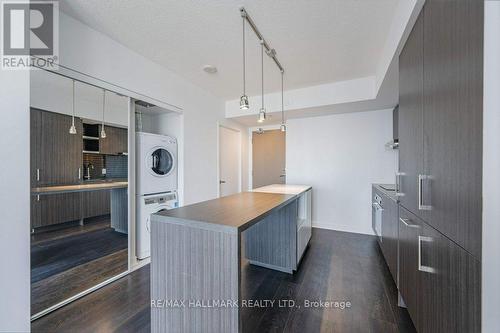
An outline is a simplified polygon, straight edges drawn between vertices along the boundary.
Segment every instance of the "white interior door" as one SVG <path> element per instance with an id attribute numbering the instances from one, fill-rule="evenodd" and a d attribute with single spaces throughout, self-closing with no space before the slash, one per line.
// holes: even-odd
<path id="1" fill-rule="evenodd" d="M 241 145 L 241 132 L 223 126 L 219 126 L 219 176 L 220 196 L 225 196 L 240 192 L 240 173 L 241 151 L 240 153 Z"/>

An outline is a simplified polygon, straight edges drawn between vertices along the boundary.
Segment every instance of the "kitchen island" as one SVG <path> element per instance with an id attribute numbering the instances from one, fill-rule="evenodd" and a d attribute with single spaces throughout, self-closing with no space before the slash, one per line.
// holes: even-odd
<path id="1" fill-rule="evenodd" d="M 181 331 L 198 332 L 236 332 L 241 331 L 240 313 L 239 308 L 249 301 L 241 299 L 241 269 L 242 259 L 241 252 L 242 238 L 245 239 L 245 251 L 251 262 L 255 259 L 256 264 L 291 273 L 298 268 L 297 250 L 298 208 L 299 194 L 269 193 L 253 191 L 241 193 L 158 213 L 152 215 L 151 296 L 151 332 L 177 332 Z"/>

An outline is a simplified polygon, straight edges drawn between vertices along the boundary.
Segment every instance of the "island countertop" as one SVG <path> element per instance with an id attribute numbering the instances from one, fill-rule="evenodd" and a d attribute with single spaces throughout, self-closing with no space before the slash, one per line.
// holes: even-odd
<path id="1" fill-rule="evenodd" d="M 243 192 L 236 194 L 219 198 L 153 214 L 153 219 L 159 221 L 164 217 L 186 221 L 210 224 L 216 226 L 234 228 L 240 231 L 245 230 L 264 217 L 274 211 L 283 207 L 295 199 L 296 195 L 270 193 L 250 192 Z"/>
<path id="2" fill-rule="evenodd" d="M 30 192 L 34 195 L 53 194 L 73 192 L 80 192 L 100 190 L 105 190 L 121 188 L 125 188 L 129 185 L 127 181 L 103 181 L 101 182 L 94 182 L 75 184 L 69 185 L 49 186 L 32 188 Z"/>
<path id="3" fill-rule="evenodd" d="M 273 185 L 269 185 L 253 189 L 252 191 L 255 192 L 273 193 L 288 194 L 298 195 L 302 193 L 307 191 L 312 188 L 310 185 L 302 185 L 282 184 L 271 184 Z"/>

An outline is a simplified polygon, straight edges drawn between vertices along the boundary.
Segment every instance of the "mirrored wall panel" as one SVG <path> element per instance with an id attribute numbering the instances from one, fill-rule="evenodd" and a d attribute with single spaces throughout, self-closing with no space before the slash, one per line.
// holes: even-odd
<path id="1" fill-rule="evenodd" d="M 31 79 L 31 127 L 30 131 L 31 145 L 31 314 L 36 315 L 104 282 L 128 270 L 128 136 L 128 98 L 45 71 L 35 71 Z"/>

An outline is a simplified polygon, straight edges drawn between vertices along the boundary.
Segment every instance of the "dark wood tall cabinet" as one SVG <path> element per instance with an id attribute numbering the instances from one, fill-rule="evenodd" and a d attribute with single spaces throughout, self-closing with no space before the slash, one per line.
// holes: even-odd
<path id="1" fill-rule="evenodd" d="M 400 171 L 399 180 L 399 198 L 401 205 L 413 212 L 418 212 L 418 180 L 419 174 L 423 173 L 423 106 L 422 104 L 423 94 L 423 16 L 422 13 L 418 18 L 408 39 L 405 46 L 400 55 L 399 64 L 399 115 L 398 119 L 399 123 L 399 167 Z"/>
<path id="2" fill-rule="evenodd" d="M 481 332 L 481 290 L 482 162 L 483 52 L 484 0 L 459 1 L 427 0 L 400 55 L 399 161 L 401 174 L 399 178 L 400 205 L 399 238 L 399 289 L 418 332 Z"/>
<path id="3" fill-rule="evenodd" d="M 424 63 L 423 105 L 424 133 L 424 174 L 430 176 L 430 180 L 423 184 L 426 195 L 426 204 L 431 206 L 426 219 L 428 223 L 477 257 L 481 257 L 482 137 L 483 83 L 483 58 L 484 0 L 458 1 L 443 1 L 431 0 L 426 3 L 424 10 Z"/>
<path id="4" fill-rule="evenodd" d="M 482 125 L 483 73 L 483 1 L 449 1 L 429 0 L 425 5 L 400 56 L 400 113 L 399 117 L 400 137 L 400 179 L 401 205 L 408 209 L 478 258 L 481 256 Z"/>

